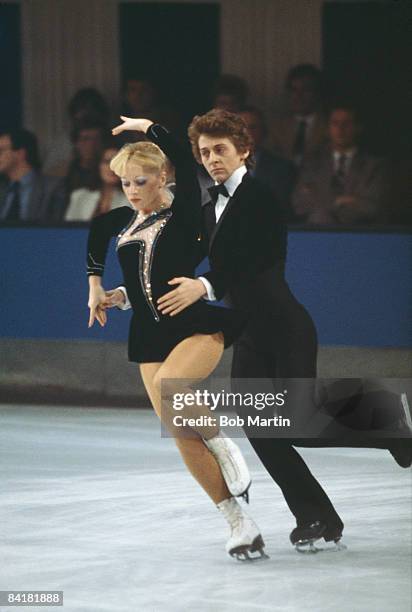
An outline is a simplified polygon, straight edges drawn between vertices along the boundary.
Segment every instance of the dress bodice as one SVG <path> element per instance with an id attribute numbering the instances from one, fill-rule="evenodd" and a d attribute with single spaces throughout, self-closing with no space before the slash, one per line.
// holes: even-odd
<path id="1" fill-rule="evenodd" d="M 160 147 L 175 167 L 176 185 L 173 202 L 164 204 L 163 208 L 146 216 L 127 207 L 120 208 L 94 218 L 91 225 L 88 243 L 88 275 L 103 275 L 106 255 L 111 237 L 117 236 L 117 250 L 126 288 L 131 299 L 132 307 L 141 315 L 146 311 L 145 304 L 149 307 L 150 316 L 159 321 L 161 316 L 154 307 L 155 300 L 170 290 L 169 280 L 178 276 L 192 276 L 199 254 L 199 244 L 198 240 L 201 224 L 201 213 L 199 191 L 193 160 L 189 151 L 177 144 L 164 128 L 152 124 L 146 135 Z"/>
<path id="2" fill-rule="evenodd" d="M 139 253 L 139 271 L 143 291 L 149 304 L 152 305 L 153 300 L 151 284 L 151 272 L 154 252 L 156 243 L 165 225 L 172 214 L 169 206 L 165 206 L 161 211 L 145 215 L 140 212 L 134 215 L 130 222 L 118 236 L 117 243 L 117 250 L 126 245 L 137 242 L 143 246 Z"/>

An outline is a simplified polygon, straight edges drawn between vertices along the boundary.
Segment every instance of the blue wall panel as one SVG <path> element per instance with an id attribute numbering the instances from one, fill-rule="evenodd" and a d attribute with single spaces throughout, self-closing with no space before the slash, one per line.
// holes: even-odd
<path id="1" fill-rule="evenodd" d="M 337 345 L 406 347 L 411 345 L 411 307 L 412 285 L 410 271 L 411 241 L 407 234 L 304 232 L 292 231 L 289 236 L 289 249 L 287 276 L 295 295 L 308 309 L 315 321 L 321 344 Z M 103 330 L 96 325 L 88 331 L 87 284 L 85 273 L 85 257 L 87 230 L 82 228 L 1 228 L 0 233 L 1 283 L 1 315 L 0 333 L 1 337 L 126 340 L 130 314 L 113 309 L 109 313 L 109 323 Z M 104 285 L 110 289 L 121 277 L 113 248 L 108 261 Z"/>

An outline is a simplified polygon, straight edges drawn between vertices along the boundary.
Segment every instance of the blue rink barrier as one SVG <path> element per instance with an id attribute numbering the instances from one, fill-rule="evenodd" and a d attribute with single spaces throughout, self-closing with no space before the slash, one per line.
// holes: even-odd
<path id="1" fill-rule="evenodd" d="M 412 335 L 411 315 L 412 277 L 410 273 L 411 251 L 410 235 L 403 233 L 309 231 L 291 230 L 289 236 L 287 279 L 298 300 L 305 305 L 315 321 L 320 344 L 327 345 L 410 347 Z M 108 325 L 103 330 L 96 324 L 90 331 L 87 327 L 88 316 L 85 259 L 87 229 L 83 227 L 20 227 L 1 227 L 0 234 L 1 279 L 1 337 L 56 339 L 99 339 L 107 341 L 124 341 L 127 337 L 130 313 L 114 309 L 110 311 Z M 108 258 L 104 282 L 105 288 L 111 288 L 122 278 L 113 247 Z"/>

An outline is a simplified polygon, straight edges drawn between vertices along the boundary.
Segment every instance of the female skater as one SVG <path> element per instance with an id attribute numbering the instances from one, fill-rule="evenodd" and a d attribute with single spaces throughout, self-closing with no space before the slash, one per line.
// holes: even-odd
<path id="1" fill-rule="evenodd" d="M 242 560 L 252 558 L 250 553 L 257 552 L 263 557 L 263 539 L 256 525 L 240 506 L 234 496 L 247 496 L 250 478 L 246 465 L 238 447 L 214 426 L 198 428 L 188 437 L 174 427 L 170 405 L 162 399 L 161 386 L 162 379 L 191 379 L 202 380 L 208 377 L 218 364 L 224 350 L 239 332 L 241 325 L 234 312 L 197 302 L 174 317 L 161 314 L 155 306 L 157 299 L 169 289 L 168 279 L 193 276 L 198 259 L 198 241 L 201 217 L 199 189 L 191 155 L 180 149 L 165 129 L 149 120 L 122 117 L 123 123 L 112 130 L 114 135 L 126 130 L 143 131 L 152 142 L 140 142 L 127 145 L 113 158 L 110 167 L 121 179 L 124 192 L 133 208 L 122 207 L 94 219 L 89 233 L 88 256 L 90 327 L 96 318 L 102 326 L 106 323 L 106 309 L 119 301 L 119 291 L 105 292 L 101 284 L 106 254 L 111 236 L 117 236 L 117 251 L 124 278 L 124 284 L 133 309 L 129 338 L 129 360 L 140 364 L 140 372 L 149 397 L 158 416 L 170 431 L 189 470 L 228 521 L 232 533 L 225 547 L 228 553 Z M 172 204 L 165 191 L 167 157 L 175 167 L 176 189 Z M 205 407 L 196 406 L 197 415 L 206 413 Z"/>

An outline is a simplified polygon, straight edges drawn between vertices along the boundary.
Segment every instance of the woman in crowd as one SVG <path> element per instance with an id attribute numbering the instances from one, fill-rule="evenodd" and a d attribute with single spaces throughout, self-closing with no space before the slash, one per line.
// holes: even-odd
<path id="1" fill-rule="evenodd" d="M 71 193 L 69 204 L 65 214 L 65 221 L 88 221 L 94 217 L 119 207 L 128 205 L 128 201 L 122 190 L 120 179 L 110 168 L 110 163 L 112 159 L 118 152 L 118 148 L 114 145 L 110 145 L 103 150 L 99 166 L 99 171 L 101 183 L 100 188 L 96 190 L 91 190 L 83 187 L 75 190 Z"/>
<path id="2" fill-rule="evenodd" d="M 117 252 L 123 272 L 125 288 L 133 309 L 129 338 L 129 360 L 140 364 L 140 371 L 149 397 L 157 414 L 170 431 L 189 470 L 217 506 L 229 524 L 232 533 L 225 547 L 228 553 L 241 559 L 251 558 L 250 553 L 258 552 L 262 557 L 264 544 L 258 528 L 234 497 L 247 496 L 250 480 L 249 472 L 238 447 L 213 424 L 195 429 L 181 429 L 174 424 L 170 390 L 164 394 L 162 380 L 176 380 L 173 390 L 184 391 L 184 379 L 200 381 L 208 377 L 217 366 L 224 350 L 241 331 L 243 323 L 235 312 L 199 301 L 173 317 L 161 314 L 154 304 L 170 288 L 169 279 L 193 275 L 199 256 L 199 234 L 201 217 L 200 194 L 192 157 L 178 146 L 165 129 L 146 119 L 130 119 L 122 117 L 123 123 L 112 131 L 115 135 L 129 129 L 144 132 L 152 142 L 141 142 L 125 145 L 112 161 L 110 167 L 121 178 L 123 189 L 132 207 L 122 207 L 94 219 L 91 226 L 88 246 L 89 304 L 90 312 L 89 327 L 96 318 L 102 326 L 106 323 L 106 308 L 123 303 L 124 296 L 121 290 L 105 292 L 101 283 L 107 249 L 111 236 L 117 236 Z M 175 168 L 176 186 L 173 201 L 168 200 L 165 188 L 167 179 L 167 156 Z M 211 415 L 206 407 L 198 405 L 184 411 L 187 416 Z"/>

